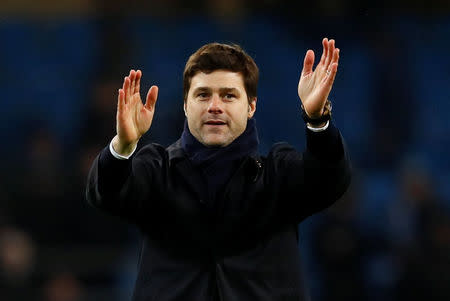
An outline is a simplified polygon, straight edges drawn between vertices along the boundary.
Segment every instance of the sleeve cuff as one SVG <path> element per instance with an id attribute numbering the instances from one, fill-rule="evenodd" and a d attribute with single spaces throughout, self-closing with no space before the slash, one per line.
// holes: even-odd
<path id="1" fill-rule="evenodd" d="M 314 132 L 320 132 L 324 131 L 328 128 L 329 124 L 329 119 L 323 127 L 321 127 L 317 128 L 309 126 L 310 125 L 306 125 L 308 129 Z"/>
<path id="2" fill-rule="evenodd" d="M 117 153 L 114 149 L 111 141 L 109 145 L 109 149 L 112 155 L 116 158 L 120 160 L 126 160 L 130 158 L 133 155 L 137 148 L 137 144 L 131 153 L 127 156 L 124 156 Z"/>

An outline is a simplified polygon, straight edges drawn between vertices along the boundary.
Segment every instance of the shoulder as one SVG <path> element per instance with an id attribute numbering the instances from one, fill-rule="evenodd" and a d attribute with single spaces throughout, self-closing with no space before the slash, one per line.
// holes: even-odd
<path id="1" fill-rule="evenodd" d="M 267 155 L 262 156 L 261 158 L 267 170 L 272 170 L 277 173 L 283 170 L 297 167 L 297 166 L 303 162 L 303 157 L 302 153 L 298 152 L 296 148 L 290 144 L 286 142 L 277 142 L 272 145 Z"/>
<path id="2" fill-rule="evenodd" d="M 278 142 L 274 144 L 273 144 L 267 156 L 268 161 L 269 160 L 280 160 L 294 157 L 298 157 L 302 154 L 296 150 L 292 145 L 286 142 Z"/>
<path id="3" fill-rule="evenodd" d="M 155 143 L 150 143 L 141 147 L 137 152 L 133 159 L 134 159 L 133 162 L 148 163 L 160 163 L 167 159 L 167 152 L 165 147 L 159 144 Z"/>
<path id="4" fill-rule="evenodd" d="M 164 153 L 166 149 L 165 148 L 165 147 L 159 144 L 155 143 L 150 143 L 141 147 L 138 151 L 136 155 L 136 157 L 141 156 L 152 155 L 160 155 Z"/>
<path id="5" fill-rule="evenodd" d="M 174 143 L 167 147 L 157 143 L 150 143 L 144 146 L 138 151 L 136 155 L 136 159 L 143 161 L 168 161 L 180 157 L 184 157 L 185 154 L 181 146 L 180 140 L 174 141 Z"/>

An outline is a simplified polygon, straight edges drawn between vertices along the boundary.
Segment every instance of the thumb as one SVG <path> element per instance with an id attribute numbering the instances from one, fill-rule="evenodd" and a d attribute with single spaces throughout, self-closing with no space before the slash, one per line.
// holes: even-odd
<path id="1" fill-rule="evenodd" d="M 313 50 L 308 50 L 305 56 L 304 61 L 302 73 L 302 77 L 303 76 L 310 74 L 312 71 L 312 69 L 314 62 L 315 57 L 314 52 Z"/>
<path id="2" fill-rule="evenodd" d="M 145 107 L 150 110 L 153 110 L 158 96 L 158 87 L 156 86 L 151 86 L 147 94 L 146 100 Z"/>

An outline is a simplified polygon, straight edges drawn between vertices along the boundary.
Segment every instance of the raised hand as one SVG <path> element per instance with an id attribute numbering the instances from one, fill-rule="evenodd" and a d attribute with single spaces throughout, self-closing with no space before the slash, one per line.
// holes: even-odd
<path id="1" fill-rule="evenodd" d="M 315 57 L 313 50 L 308 50 L 305 56 L 303 68 L 298 86 L 298 94 L 301 100 L 307 115 L 312 118 L 317 118 L 322 115 L 326 101 L 331 90 L 337 71 L 339 56 L 339 49 L 335 47 L 335 42 L 333 39 L 329 40 L 325 37 L 322 42 L 323 48 L 323 52 L 320 61 L 313 72 L 313 66 Z"/>
<path id="2" fill-rule="evenodd" d="M 113 147 L 115 151 L 122 155 L 128 155 L 133 151 L 142 135 L 147 132 L 151 125 L 154 113 L 154 109 L 158 94 L 158 86 L 152 86 L 148 91 L 145 104 L 142 103 L 140 92 L 140 81 L 143 73 L 139 70 L 131 70 L 128 76 L 124 78 L 123 87 L 119 89 L 117 113 L 116 118 L 116 126 L 117 134 L 113 141 Z"/>

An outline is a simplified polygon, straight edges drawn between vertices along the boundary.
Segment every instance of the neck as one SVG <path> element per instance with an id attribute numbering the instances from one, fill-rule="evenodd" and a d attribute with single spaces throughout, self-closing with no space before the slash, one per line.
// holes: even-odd
<path id="1" fill-rule="evenodd" d="M 234 140 L 228 145 L 224 147 L 209 147 L 199 142 L 191 133 L 188 126 L 187 121 L 185 121 L 184 128 L 181 139 L 182 147 L 185 151 L 193 163 L 202 163 L 205 161 L 209 161 L 212 157 L 216 160 L 226 160 L 237 159 L 252 154 L 257 153 L 257 150 L 259 142 L 255 121 L 253 118 L 248 120 L 246 128 L 243 133 Z"/>

